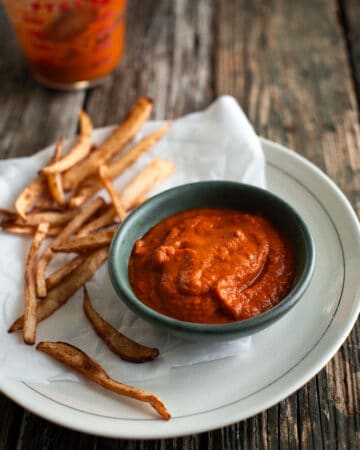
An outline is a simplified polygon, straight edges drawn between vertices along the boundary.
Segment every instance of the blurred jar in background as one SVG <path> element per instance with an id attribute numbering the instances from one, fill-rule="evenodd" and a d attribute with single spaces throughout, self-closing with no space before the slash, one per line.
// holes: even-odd
<path id="1" fill-rule="evenodd" d="M 58 89 L 74 89 L 86 87 L 97 83 L 115 68 L 121 59 L 124 51 L 126 0 L 3 0 L 4 5 L 31 70 L 36 79 L 47 86 Z"/>

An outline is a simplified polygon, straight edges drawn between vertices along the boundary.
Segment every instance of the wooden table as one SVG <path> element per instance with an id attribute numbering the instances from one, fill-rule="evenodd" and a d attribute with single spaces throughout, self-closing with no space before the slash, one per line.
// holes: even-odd
<path id="1" fill-rule="evenodd" d="M 30 76 L 2 9 L 0 15 L 0 158 L 29 155 L 52 143 L 62 134 L 71 135 L 77 131 L 77 114 L 80 106 L 89 111 L 96 127 L 116 123 L 140 93 L 155 99 L 153 118 L 170 119 L 206 106 L 220 94 L 231 94 L 237 98 L 259 134 L 294 149 L 321 168 L 341 187 L 359 214 L 360 208 L 360 138 L 359 115 L 360 89 L 360 3 L 356 0 L 337 1 L 333 0 L 272 0 L 172 0 L 139 0 L 130 2 L 126 55 L 122 63 L 103 85 L 91 90 L 68 93 L 55 92 L 38 85 Z M 358 323 L 340 350 L 320 373 L 295 394 L 261 414 L 231 426 L 199 435 L 163 441 L 127 441 L 99 438 L 65 429 L 34 416 L 0 394 L 0 449 L 166 449 L 339 449 L 360 449 L 360 367 L 359 360 L 360 328 Z"/>

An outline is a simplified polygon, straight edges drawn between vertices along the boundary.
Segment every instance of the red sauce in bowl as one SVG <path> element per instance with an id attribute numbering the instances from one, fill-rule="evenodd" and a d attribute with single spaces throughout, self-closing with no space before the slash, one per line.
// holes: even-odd
<path id="1" fill-rule="evenodd" d="M 251 318 L 268 310 L 280 302 L 289 292 L 294 282 L 296 265 L 294 251 L 290 241 L 267 218 L 244 212 L 213 208 L 199 208 L 179 213 L 165 219 L 157 224 L 135 243 L 129 262 L 129 279 L 134 292 L 143 303 L 162 314 L 184 321 L 200 323 L 224 323 Z"/>

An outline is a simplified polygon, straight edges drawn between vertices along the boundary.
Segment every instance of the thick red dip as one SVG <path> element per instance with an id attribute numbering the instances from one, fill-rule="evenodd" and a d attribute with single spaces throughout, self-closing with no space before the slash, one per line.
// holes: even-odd
<path id="1" fill-rule="evenodd" d="M 129 276 L 131 285 L 136 295 L 144 304 L 165 315 L 184 321 L 200 323 L 225 323 L 254 317 L 268 310 L 280 302 L 290 290 L 295 278 L 295 260 L 294 251 L 290 241 L 268 220 L 261 216 L 232 210 L 209 208 L 201 208 L 178 213 L 160 222 L 135 243 L 129 262 Z"/>

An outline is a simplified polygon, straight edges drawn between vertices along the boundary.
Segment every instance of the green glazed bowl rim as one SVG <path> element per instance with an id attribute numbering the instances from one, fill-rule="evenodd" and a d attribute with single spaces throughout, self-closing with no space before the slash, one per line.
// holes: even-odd
<path id="1" fill-rule="evenodd" d="M 293 207 L 276 195 L 264 189 L 248 184 L 231 181 L 220 180 L 216 181 L 202 181 L 185 184 L 168 189 L 152 197 L 137 208 L 125 219 L 119 227 L 111 243 L 108 261 L 108 269 L 111 282 L 120 299 L 133 311 L 143 319 L 160 327 L 179 332 L 183 335 L 189 333 L 189 339 L 193 335 L 225 336 L 240 333 L 244 335 L 249 335 L 269 325 L 281 317 L 297 303 L 307 288 L 313 275 L 315 260 L 315 251 L 313 239 L 308 228 L 303 220 Z M 284 209 L 300 228 L 306 251 L 304 269 L 300 274 L 290 292 L 280 303 L 269 310 L 253 318 L 221 324 L 202 324 L 178 320 L 157 312 L 141 302 L 132 291 L 128 278 L 128 273 L 123 274 L 120 267 L 121 243 L 131 226 L 158 205 L 170 197 L 180 195 L 189 190 L 225 188 L 232 190 L 252 192 L 260 194 L 265 201 L 275 203 Z M 192 208 L 180 208 L 178 212 Z"/>

